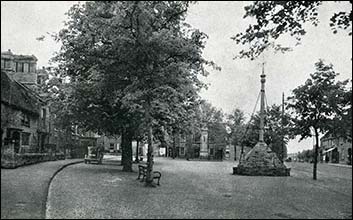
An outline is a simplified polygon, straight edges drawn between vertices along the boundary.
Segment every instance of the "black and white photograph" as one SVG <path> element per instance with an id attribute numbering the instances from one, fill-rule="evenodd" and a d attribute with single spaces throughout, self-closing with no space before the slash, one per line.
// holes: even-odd
<path id="1" fill-rule="evenodd" d="M 352 219 L 352 1 L 1 1 L 1 219 Z"/>

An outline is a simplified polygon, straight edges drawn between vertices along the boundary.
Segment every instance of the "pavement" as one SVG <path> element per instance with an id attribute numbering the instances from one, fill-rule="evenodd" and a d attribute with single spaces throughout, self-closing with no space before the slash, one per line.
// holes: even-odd
<path id="1" fill-rule="evenodd" d="M 352 170 L 352 165 L 345 164 L 333 163 L 327 163 L 328 165 L 335 166 L 343 167 L 347 168 L 351 168 Z"/>
<path id="2" fill-rule="evenodd" d="M 318 164 L 318 180 L 312 180 L 312 164 L 306 163 L 285 163 L 291 170 L 291 177 L 269 177 L 232 175 L 232 167 L 238 165 L 232 161 L 215 162 L 207 161 L 189 161 L 178 159 L 163 158 L 155 157 L 154 169 L 162 172 L 161 185 L 155 188 L 146 188 L 144 184 L 137 180 L 137 164 L 133 164 L 134 172 L 122 172 L 122 165 L 112 157 L 104 160 L 102 165 L 88 164 L 77 164 L 66 168 L 55 177 L 50 185 L 47 205 L 46 218 L 51 219 L 61 218 L 65 219 L 82 218 L 93 219 L 112 218 L 116 219 L 127 218 L 153 219 L 166 218 L 195 218 L 220 219 L 227 218 L 238 219 L 311 219 L 352 219 L 352 170 L 344 167 L 332 166 L 325 164 Z"/>
<path id="3" fill-rule="evenodd" d="M 46 162 L 25 166 L 19 167 L 15 169 L 1 169 L 1 219 L 45 219 L 45 210 L 49 185 L 54 176 L 66 166 L 83 162 L 83 159 L 65 159 L 67 160 L 62 160 Z"/>

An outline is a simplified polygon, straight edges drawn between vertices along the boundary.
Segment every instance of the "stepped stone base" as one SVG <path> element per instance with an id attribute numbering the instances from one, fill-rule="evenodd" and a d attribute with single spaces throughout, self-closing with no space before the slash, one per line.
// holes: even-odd
<path id="1" fill-rule="evenodd" d="M 290 168 L 287 168 L 279 159 L 275 153 L 263 142 L 259 142 L 244 158 L 237 167 L 233 167 L 233 174 L 253 176 L 290 176 Z"/>

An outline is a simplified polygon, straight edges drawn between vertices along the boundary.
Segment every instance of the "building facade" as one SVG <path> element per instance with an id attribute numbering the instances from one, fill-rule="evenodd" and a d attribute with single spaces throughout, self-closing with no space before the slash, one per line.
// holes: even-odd
<path id="1" fill-rule="evenodd" d="M 100 135 L 97 140 L 97 144 L 100 145 L 104 146 L 104 148 L 105 152 L 116 153 L 120 152 L 121 138 L 121 136 L 114 136 Z"/>
<path id="2" fill-rule="evenodd" d="M 32 55 L 15 55 L 10 50 L 1 53 L 1 122 L 2 146 L 1 150 L 2 154 L 12 148 L 13 154 L 18 156 L 30 153 L 34 154 L 39 153 L 47 152 L 48 148 L 52 147 L 49 142 L 51 131 L 50 114 L 50 110 L 45 100 L 43 100 L 38 92 L 37 75 L 36 66 L 37 58 Z"/>
<path id="3" fill-rule="evenodd" d="M 11 50 L 9 50 L 5 52 L 1 52 L 1 70 L 5 71 L 11 79 L 15 80 L 27 86 L 35 86 L 37 83 L 37 58 L 33 55 L 19 55 L 13 54 Z"/>
<path id="4" fill-rule="evenodd" d="M 20 83 L 12 80 L 5 72 L 1 71 L 1 120 L 2 140 L 5 145 L 11 140 L 15 143 L 15 153 L 24 152 L 38 152 L 43 151 L 44 145 L 48 143 L 49 133 L 48 108 L 45 102 L 38 97 L 37 95 Z"/>
<path id="5" fill-rule="evenodd" d="M 325 134 L 320 140 L 321 144 L 321 159 L 323 162 L 332 163 L 337 163 L 348 164 L 352 165 L 352 142 L 351 138 L 346 137 L 348 138 L 340 137 L 338 138 L 333 136 L 329 134 Z"/>
<path id="6" fill-rule="evenodd" d="M 187 134 L 189 135 L 181 134 L 177 134 L 172 138 L 172 142 L 168 148 L 167 155 L 170 157 L 177 157 L 191 159 L 219 160 L 222 160 L 226 158 L 226 154 L 227 144 L 226 142 L 222 143 L 216 143 L 210 142 L 207 128 L 202 128 L 200 134 Z"/>

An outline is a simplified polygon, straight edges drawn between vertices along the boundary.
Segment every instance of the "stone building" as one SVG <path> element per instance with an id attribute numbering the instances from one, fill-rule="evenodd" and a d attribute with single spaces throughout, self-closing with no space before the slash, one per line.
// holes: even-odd
<path id="1" fill-rule="evenodd" d="M 39 151 L 43 150 L 44 146 L 47 142 L 49 132 L 48 109 L 45 102 L 38 96 L 24 85 L 11 79 L 3 70 L 1 73 L 1 120 L 2 140 L 9 139 L 15 141 L 15 148 L 17 153 L 21 151 Z"/>
<path id="2" fill-rule="evenodd" d="M 347 137 L 348 138 L 340 137 L 338 138 L 333 136 L 330 134 L 326 134 L 320 139 L 321 145 L 321 160 L 324 162 L 333 163 L 352 164 L 352 142 L 351 138 Z"/>
<path id="3" fill-rule="evenodd" d="M 16 55 L 9 50 L 1 53 L 1 72 L 2 82 L 4 85 L 1 92 L 2 98 L 1 102 L 10 104 L 11 106 L 15 101 L 17 106 L 22 106 L 22 111 L 31 109 L 32 113 L 35 112 L 35 114 L 28 114 L 23 113 L 7 117 L 7 121 L 16 120 L 20 118 L 27 123 L 32 119 L 34 128 L 37 128 L 38 138 L 28 139 L 32 141 L 36 141 L 40 151 L 44 151 L 44 145 L 49 143 L 50 125 L 50 110 L 45 101 L 40 97 L 40 93 L 38 93 L 38 83 L 37 58 L 33 55 Z M 44 74 L 49 75 L 45 72 L 40 72 L 41 78 L 45 78 Z M 34 115 L 38 115 L 40 116 L 38 121 L 34 117 Z M 24 135 L 25 140 L 29 138 Z M 3 104 L 2 109 L 3 111 Z"/>
<path id="4" fill-rule="evenodd" d="M 104 146 L 105 153 L 106 152 L 115 153 L 120 152 L 121 138 L 121 136 L 116 136 L 100 135 L 97 140 L 97 144 L 100 145 Z"/>
<path id="5" fill-rule="evenodd" d="M 14 154 L 35 153 L 39 153 L 45 151 L 45 148 L 48 143 L 50 131 L 48 116 L 48 108 L 43 100 L 23 84 L 13 80 L 8 76 L 6 72 L 1 71 L 1 130 L 2 146 L 1 150 L 2 154 L 11 147 Z M 2 159 L 2 163 L 6 161 Z"/>
<path id="6" fill-rule="evenodd" d="M 10 50 L 1 53 L 1 118 L 2 146 L 1 151 L 3 157 L 3 153 L 11 148 L 18 157 L 28 156 L 31 152 L 33 157 L 42 157 L 39 155 L 33 155 L 36 153 L 38 154 L 49 151 L 47 149 L 52 147 L 49 142 L 51 132 L 50 111 L 45 100 L 43 100 L 38 92 L 37 75 L 36 65 L 37 59 L 34 55 L 15 55 Z M 24 162 L 20 158 L 18 163 Z"/>
<path id="7" fill-rule="evenodd" d="M 7 73 L 10 78 L 22 83 L 22 84 L 30 87 L 31 86 L 35 86 L 37 83 L 37 71 L 36 67 L 37 63 L 37 58 L 33 55 L 16 55 L 11 52 L 11 50 L 9 50 L 5 52 L 1 52 L 1 69 Z"/>
<path id="8" fill-rule="evenodd" d="M 187 135 L 183 134 L 178 134 L 174 136 L 172 142 L 168 148 L 168 156 L 171 157 L 176 157 L 194 159 L 217 160 L 221 160 L 225 159 L 226 150 L 227 146 L 226 142 L 222 143 L 214 143 L 209 140 L 208 129 L 204 127 L 199 134 L 197 133 Z"/>

